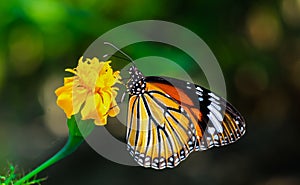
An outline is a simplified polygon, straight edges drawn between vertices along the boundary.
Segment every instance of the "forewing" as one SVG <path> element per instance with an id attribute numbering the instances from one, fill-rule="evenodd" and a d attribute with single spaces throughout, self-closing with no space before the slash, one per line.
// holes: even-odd
<path id="1" fill-rule="evenodd" d="M 196 144 L 196 131 L 194 125 L 185 110 L 179 105 L 177 101 L 172 98 L 163 90 L 149 83 L 147 86 L 147 90 L 145 93 L 138 95 L 132 95 L 129 100 L 127 127 L 127 137 L 128 149 L 130 153 L 139 164 L 145 167 L 151 167 L 157 169 L 162 169 L 167 167 L 171 168 L 178 165 L 183 160 L 193 151 Z"/>

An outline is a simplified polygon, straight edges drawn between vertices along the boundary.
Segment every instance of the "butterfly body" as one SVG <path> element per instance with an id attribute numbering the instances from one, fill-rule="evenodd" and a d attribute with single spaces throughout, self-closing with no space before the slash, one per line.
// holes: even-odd
<path id="1" fill-rule="evenodd" d="M 230 103 L 206 89 L 202 87 L 189 82 L 167 77 L 145 76 L 133 65 L 129 70 L 130 78 L 127 84 L 127 90 L 129 93 L 129 102 L 126 138 L 129 152 L 140 165 L 157 169 L 171 168 L 176 166 L 188 156 L 193 151 L 198 151 L 205 150 L 214 146 L 222 146 L 237 141 L 245 132 L 245 122 L 240 114 Z"/>

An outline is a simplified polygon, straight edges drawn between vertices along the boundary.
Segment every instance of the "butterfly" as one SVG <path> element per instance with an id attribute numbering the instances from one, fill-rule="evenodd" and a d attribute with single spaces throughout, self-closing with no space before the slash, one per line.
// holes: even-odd
<path id="1" fill-rule="evenodd" d="M 121 53 L 131 60 L 133 64 L 128 71 L 130 76 L 126 84 L 126 88 L 129 95 L 128 104 L 127 127 L 126 138 L 128 151 L 139 165 L 156 169 L 173 168 L 188 157 L 191 152 L 196 151 L 202 151 L 214 147 L 222 146 L 233 143 L 243 136 L 246 130 L 245 121 L 241 114 L 227 101 L 205 88 L 190 82 L 168 77 L 148 76 L 144 76 L 135 65 L 132 59 L 122 51 L 117 48 Z M 108 43 L 111 47 L 116 47 Z"/>

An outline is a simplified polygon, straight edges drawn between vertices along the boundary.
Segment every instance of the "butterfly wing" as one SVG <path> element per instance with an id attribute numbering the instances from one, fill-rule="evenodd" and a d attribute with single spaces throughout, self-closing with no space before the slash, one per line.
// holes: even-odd
<path id="1" fill-rule="evenodd" d="M 180 104 L 187 114 L 193 123 L 196 130 L 197 141 L 196 143 L 195 150 L 205 150 L 214 146 L 223 146 L 237 141 L 245 132 L 245 121 L 239 112 L 228 102 L 224 99 L 216 95 L 212 92 L 202 87 L 192 83 L 168 77 L 147 77 L 145 81 L 161 89 L 168 94 Z"/>
<path id="2" fill-rule="evenodd" d="M 151 167 L 156 169 L 171 168 L 178 165 L 183 160 L 193 151 L 205 150 L 214 146 L 222 146 L 237 141 L 245 132 L 245 122 L 240 114 L 230 103 L 206 89 L 197 85 L 184 81 L 172 78 L 164 77 L 145 77 L 146 88 L 143 93 L 131 95 L 129 99 L 128 117 L 127 124 L 127 137 L 128 149 L 130 153 L 139 164 L 145 167 Z"/>
<path id="3" fill-rule="evenodd" d="M 188 115 L 182 107 L 162 89 L 158 88 L 150 83 L 147 83 L 147 90 L 145 93 L 137 95 L 131 95 L 129 99 L 128 117 L 127 126 L 127 137 L 128 149 L 130 153 L 139 164 L 145 167 L 151 167 L 157 169 L 162 169 L 168 167 L 173 167 L 178 165 L 180 161 L 184 160 L 194 148 L 196 139 L 196 131 L 193 124 Z"/>

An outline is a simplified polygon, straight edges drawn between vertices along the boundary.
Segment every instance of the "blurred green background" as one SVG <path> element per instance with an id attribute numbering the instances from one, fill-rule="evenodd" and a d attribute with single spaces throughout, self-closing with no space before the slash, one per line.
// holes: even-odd
<path id="1" fill-rule="evenodd" d="M 44 161 L 62 147 L 67 138 L 67 129 L 62 111 L 56 107 L 54 90 L 61 85 L 66 67 L 75 67 L 79 58 L 90 44 L 102 34 L 119 25 L 133 21 L 151 19 L 170 21 L 183 26 L 198 34 L 208 45 L 218 59 L 226 80 L 228 99 L 244 115 L 247 125 L 247 133 L 239 142 L 226 147 L 216 148 L 203 152 L 193 153 L 175 169 L 159 171 L 137 167 L 123 166 L 107 160 L 96 153 L 85 142 L 75 153 L 41 173 L 39 177 L 48 177 L 44 185 L 63 184 L 81 185 L 106 184 L 198 184 L 221 185 L 225 184 L 286 185 L 300 184 L 299 150 L 300 76 L 300 0 L 285 0 L 265 1 L 261 0 L 247 1 L 220 0 L 202 1 L 159 0 L 145 1 L 130 0 L 118 1 L 104 0 L 100 1 L 92 0 L 57 1 L 53 0 L 12 0 L 0 3 L 0 157 L 0 169 L 5 169 L 8 161 L 17 164 L 20 172 L 26 172 Z M 148 47 L 142 47 L 135 51 L 127 53 L 134 57 L 147 52 Z M 196 72 L 191 70 L 191 74 L 197 79 Z"/>

